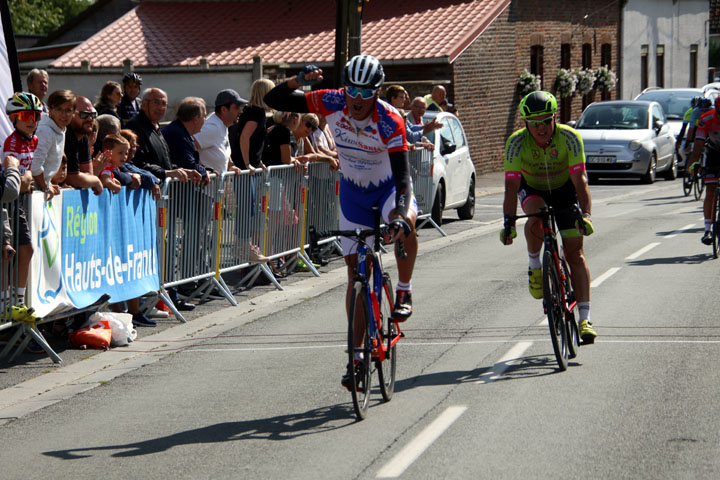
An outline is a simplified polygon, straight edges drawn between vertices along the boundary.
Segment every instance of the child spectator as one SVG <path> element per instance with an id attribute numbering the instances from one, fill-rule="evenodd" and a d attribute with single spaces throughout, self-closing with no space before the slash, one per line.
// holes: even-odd
<path id="1" fill-rule="evenodd" d="M 61 188 L 73 188 L 65 183 L 67 176 L 67 155 L 63 154 L 60 167 L 58 171 L 55 175 L 51 181 L 52 184 L 57 185 Z"/>
<path id="2" fill-rule="evenodd" d="M 128 141 L 129 145 L 129 150 L 125 164 L 119 168 L 120 174 L 116 175 L 121 184 L 125 185 L 132 189 L 140 187 L 148 190 L 152 193 L 154 200 L 159 201 L 161 193 L 159 183 L 159 179 L 149 171 L 141 169 L 133 164 L 132 160 L 138 147 L 137 135 L 131 130 L 127 129 L 120 130 L 120 135 Z M 134 180 L 137 179 L 137 186 L 135 186 Z M 127 174 L 127 178 L 122 176 Z"/>
<path id="3" fill-rule="evenodd" d="M 123 137 L 115 135 L 109 135 L 105 137 L 102 145 L 106 163 L 104 168 L 100 174 L 100 178 L 104 188 L 107 188 L 114 193 L 119 193 L 122 187 L 121 183 L 115 177 L 115 173 L 119 167 L 123 165 L 127 159 L 129 148 L 129 143 Z"/>
<path id="4" fill-rule="evenodd" d="M 32 183 L 32 175 L 30 171 L 34 154 L 38 145 L 38 138 L 35 133 L 42 114 L 43 107 L 39 98 L 31 93 L 18 92 L 8 100 L 6 106 L 6 112 L 11 120 L 15 129 L 13 133 L 5 140 L 3 150 L 3 162 L 9 156 L 13 156 L 19 160 L 18 168 L 20 176 L 19 183 L 19 192 L 10 198 L 4 191 L 3 202 L 15 201 L 19 193 L 30 191 Z M 24 304 L 24 299 L 28 278 L 31 258 L 33 251 L 28 221 L 22 206 L 18 206 L 17 214 L 18 218 L 18 268 L 15 280 L 15 290 L 18 304 Z M 12 172 L 6 171 L 6 177 Z M 4 209 L 4 215 L 8 215 Z"/>
<path id="5" fill-rule="evenodd" d="M 73 117 L 76 106 L 76 97 L 70 90 L 60 90 L 52 93 L 48 99 L 49 114 L 41 118 L 36 131 L 38 142 L 31 164 L 31 173 L 39 189 L 46 192 L 46 200 L 50 200 L 55 195 L 60 193 L 59 186 L 49 183 L 59 169 L 64 151 L 65 137 L 65 132 Z"/>

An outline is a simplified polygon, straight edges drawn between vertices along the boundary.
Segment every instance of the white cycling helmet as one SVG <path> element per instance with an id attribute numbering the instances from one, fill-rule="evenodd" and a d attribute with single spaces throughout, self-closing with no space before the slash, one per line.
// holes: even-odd
<path id="1" fill-rule="evenodd" d="M 383 83 L 385 75 L 381 64 L 376 58 L 370 55 L 361 54 L 353 57 L 346 65 L 343 71 L 342 80 L 345 85 L 360 88 L 369 88 L 376 89 L 380 87 Z"/>

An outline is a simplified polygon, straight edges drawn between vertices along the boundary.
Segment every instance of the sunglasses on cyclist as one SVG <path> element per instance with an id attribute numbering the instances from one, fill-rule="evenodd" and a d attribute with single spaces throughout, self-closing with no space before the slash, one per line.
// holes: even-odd
<path id="1" fill-rule="evenodd" d="M 38 122 L 41 117 L 41 112 L 35 111 L 20 111 L 11 115 L 15 116 L 24 122 L 32 122 L 30 121 Z"/>
<path id="2" fill-rule="evenodd" d="M 305 126 L 308 128 L 309 128 L 314 131 L 319 128 L 313 125 L 309 122 L 305 122 Z"/>
<path id="3" fill-rule="evenodd" d="M 542 119 L 534 120 L 525 119 L 528 124 L 528 125 L 532 127 L 536 127 L 544 125 L 550 125 L 554 118 L 554 114 L 549 116 Z"/>
<path id="4" fill-rule="evenodd" d="M 363 99 L 367 100 L 373 97 L 376 93 L 376 89 L 363 89 L 355 87 L 350 86 L 346 86 L 345 91 L 350 97 L 355 98 L 359 96 Z"/>
<path id="5" fill-rule="evenodd" d="M 96 119 L 98 115 L 97 112 L 87 111 L 82 111 L 78 112 L 78 114 L 79 118 L 84 120 L 88 118 Z"/>

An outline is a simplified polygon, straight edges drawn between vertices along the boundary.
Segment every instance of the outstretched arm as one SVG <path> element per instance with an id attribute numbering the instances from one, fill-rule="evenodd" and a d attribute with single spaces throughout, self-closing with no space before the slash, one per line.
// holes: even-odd
<path id="1" fill-rule="evenodd" d="M 396 151 L 389 153 L 391 168 L 396 189 L 396 204 L 395 211 L 407 220 L 407 216 L 409 208 L 409 203 L 412 198 L 412 192 L 410 170 L 407 151 Z"/>
<path id="2" fill-rule="evenodd" d="M 286 111 L 302 113 L 308 113 L 309 111 L 303 92 L 296 91 L 301 85 L 313 85 L 323 81 L 322 70 L 312 65 L 307 65 L 299 74 L 280 84 L 273 88 L 264 98 L 265 103 L 272 108 L 281 111 Z"/>

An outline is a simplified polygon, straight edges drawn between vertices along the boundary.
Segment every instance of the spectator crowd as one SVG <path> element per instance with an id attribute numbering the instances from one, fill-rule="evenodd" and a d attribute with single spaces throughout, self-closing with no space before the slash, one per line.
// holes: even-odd
<path id="1" fill-rule="evenodd" d="M 258 79 L 251 84 L 249 100 L 244 99 L 233 89 L 218 91 L 211 113 L 202 97 L 186 97 L 179 103 L 172 121 L 161 127 L 169 106 L 166 91 L 154 86 L 143 90 L 143 79 L 136 73 L 126 73 L 120 82 L 109 81 L 102 85 L 95 101 L 65 89 L 50 91 L 50 80 L 46 71 L 34 69 L 27 75 L 27 92 L 16 92 L 6 103 L 6 112 L 14 127 L 14 132 L 4 140 L 0 183 L 3 206 L 34 190 L 42 190 L 49 201 L 65 188 L 88 189 L 98 196 L 106 189 L 115 194 L 123 189 L 146 189 L 158 200 L 161 185 L 168 177 L 203 187 L 210 183 L 209 173 L 241 172 L 248 169 L 251 176 L 274 165 L 294 165 L 299 169 L 309 162 L 327 162 L 333 171 L 339 168 L 338 153 L 332 134 L 324 118 L 316 115 L 274 111 L 265 104 L 264 97 L 275 85 L 270 79 Z M 435 86 L 430 94 L 411 98 L 401 85 L 391 85 L 384 90 L 384 99 L 396 108 L 406 120 L 407 140 L 410 148 L 421 146 L 432 148 L 425 135 L 443 125 L 435 120 L 425 121 L 422 116 L 429 110 L 455 110 L 447 101 L 445 87 Z M 26 214 L 21 208 L 13 212 L 18 218 L 9 218 L 8 209 L 3 207 L 3 239 L 2 260 L 6 263 L 17 254 L 17 272 L 13 277 L 15 285 L 2 285 L 3 298 L 13 297 L 23 305 L 30 263 L 33 253 Z M 135 326 L 154 326 L 157 322 L 140 312 L 138 298 L 126 303 Z M 251 262 L 267 262 L 258 248 L 248 240 Z M 180 308 L 191 309 L 192 305 L 179 301 Z M 114 305 L 115 311 L 124 306 Z"/>

